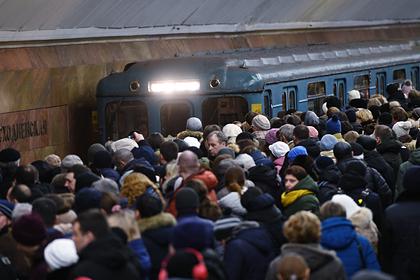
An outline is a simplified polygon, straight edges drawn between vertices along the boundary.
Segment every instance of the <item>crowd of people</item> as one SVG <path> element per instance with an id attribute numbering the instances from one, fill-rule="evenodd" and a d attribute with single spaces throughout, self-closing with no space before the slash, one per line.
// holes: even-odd
<path id="1" fill-rule="evenodd" d="M 391 84 L 387 88 L 387 98 L 378 94 L 368 99 L 356 90 L 349 91 L 349 105 L 343 106 L 335 96 L 327 96 L 320 116 L 312 111 L 302 112 L 290 110 L 270 119 L 262 114 L 248 112 L 243 123 L 238 121 L 221 126 L 214 124 L 203 127 L 200 118 L 192 117 L 187 120 L 186 130 L 173 137 L 164 137 L 159 133 L 153 133 L 145 138 L 140 131 L 134 131 L 126 138 L 101 144 L 92 144 L 85 155 L 68 154 L 63 157 L 52 154 L 26 165 L 20 165 L 20 152 L 10 147 L 0 151 L 0 279 L 11 279 L 253 279 L 281 280 L 333 279 L 420 279 L 420 155 L 418 94 L 409 80 L 400 87 Z"/>

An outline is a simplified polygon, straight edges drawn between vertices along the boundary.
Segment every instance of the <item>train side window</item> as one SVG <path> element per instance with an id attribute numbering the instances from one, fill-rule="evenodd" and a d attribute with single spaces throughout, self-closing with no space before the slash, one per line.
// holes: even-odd
<path id="1" fill-rule="evenodd" d="M 376 93 L 381 95 L 385 95 L 386 85 L 386 74 L 385 72 L 381 72 L 376 74 Z"/>
<path id="2" fill-rule="evenodd" d="M 412 67 L 411 72 L 411 80 L 413 84 L 413 85 L 417 90 L 420 89 L 419 71 L 419 67 Z"/>
<path id="3" fill-rule="evenodd" d="M 287 91 L 284 91 L 282 95 L 282 111 L 287 111 Z"/>
<path id="4" fill-rule="evenodd" d="M 216 97 L 208 98 L 202 102 L 202 115 L 203 125 L 214 124 L 224 125 L 230 123 L 234 121 L 244 121 L 244 117 L 248 110 L 248 102 L 242 97 L 235 96 L 233 97 Z"/>
<path id="5" fill-rule="evenodd" d="M 313 111 L 317 114 L 320 115 L 322 111 L 322 105 L 324 101 L 326 94 L 326 88 L 324 80 L 323 82 L 319 82 L 309 83 L 307 89 L 308 105 L 308 110 Z"/>
<path id="6" fill-rule="evenodd" d="M 147 107 L 145 103 L 140 101 L 123 101 L 119 102 L 112 102 L 107 105 L 105 111 L 105 118 L 106 138 L 108 139 L 115 140 L 126 137 L 131 131 L 136 130 L 141 131 L 146 137 L 148 134 L 148 112 Z"/>
<path id="7" fill-rule="evenodd" d="M 161 132 L 165 136 L 171 135 L 175 136 L 181 131 L 185 130 L 185 125 L 187 120 L 191 115 L 191 108 L 189 104 L 185 102 L 180 102 L 176 103 L 170 103 L 162 105 L 160 110 Z"/>
<path id="8" fill-rule="evenodd" d="M 343 107 L 344 106 L 345 98 L 346 87 L 346 83 L 345 79 L 336 79 L 338 80 L 334 80 L 333 89 L 333 93 L 340 101 L 341 106 Z"/>
<path id="9" fill-rule="evenodd" d="M 370 86 L 370 82 L 369 75 L 359 75 L 361 76 L 356 76 L 354 79 L 354 89 L 358 90 L 361 94 L 361 98 L 363 98 L 368 99 L 370 96 L 369 88 Z"/>
<path id="10" fill-rule="evenodd" d="M 393 71 L 393 79 L 395 82 L 399 82 L 402 83 L 406 78 L 406 73 L 405 69 L 398 69 Z"/>
<path id="11" fill-rule="evenodd" d="M 296 109 L 296 89 L 297 88 L 293 87 L 289 89 L 289 109 Z"/>

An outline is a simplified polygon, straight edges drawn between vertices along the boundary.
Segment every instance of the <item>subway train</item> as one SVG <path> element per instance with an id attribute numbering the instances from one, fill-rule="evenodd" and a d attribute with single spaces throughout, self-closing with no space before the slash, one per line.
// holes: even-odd
<path id="1" fill-rule="evenodd" d="M 416 41 L 374 42 L 337 45 L 328 44 L 300 47 L 261 49 L 242 49 L 225 52 L 199 53 L 186 57 L 143 61 L 127 64 L 122 72 L 111 74 L 99 81 L 96 94 L 99 130 L 101 141 L 112 140 L 127 136 L 130 131 L 137 130 L 146 135 L 155 132 L 161 132 L 164 136 L 173 135 L 185 129 L 186 120 L 191 116 L 199 117 L 204 125 L 216 123 L 222 125 L 236 120 L 243 121 L 245 114 L 249 111 L 259 112 L 271 117 L 276 116 L 278 112 L 293 109 L 304 111 L 310 110 L 320 113 L 325 97 L 332 95 L 337 96 L 344 107 L 348 102 L 348 92 L 353 89 L 359 90 L 364 99 L 379 93 L 385 95 L 386 85 L 393 83 L 401 83 L 406 79 L 411 79 L 415 88 L 420 89 L 420 42 Z"/>

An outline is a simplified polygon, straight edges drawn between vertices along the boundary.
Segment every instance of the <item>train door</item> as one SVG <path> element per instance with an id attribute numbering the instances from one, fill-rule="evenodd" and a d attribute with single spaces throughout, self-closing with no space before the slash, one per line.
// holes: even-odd
<path id="1" fill-rule="evenodd" d="M 192 106 L 190 102 L 186 100 L 180 100 L 176 102 L 166 103 L 162 104 L 160 108 L 160 117 L 161 133 L 165 136 L 171 135 L 172 136 L 176 136 L 178 132 L 185 130 L 185 125 L 188 118 L 192 115 L 193 111 Z"/>
<path id="2" fill-rule="evenodd" d="M 369 74 L 365 74 L 363 75 L 355 76 L 353 85 L 354 89 L 359 91 L 361 95 L 361 98 L 365 99 L 369 99 L 370 97 L 370 76 Z"/>
<path id="3" fill-rule="evenodd" d="M 386 86 L 386 73 L 384 72 L 380 72 L 376 74 L 376 93 L 385 96 Z"/>
<path id="4" fill-rule="evenodd" d="M 417 90 L 419 90 L 420 88 L 419 71 L 419 67 L 412 67 L 411 70 L 411 80 L 413 84 L 413 87 Z"/>
<path id="5" fill-rule="evenodd" d="M 341 107 L 344 107 L 345 98 L 346 86 L 346 80 L 344 79 L 336 79 L 335 81 L 334 79 L 333 89 L 333 93 L 340 101 Z"/>
<path id="6" fill-rule="evenodd" d="M 285 87 L 282 96 L 282 107 L 283 111 L 286 111 L 292 109 L 297 109 L 296 103 L 297 93 L 297 87 L 293 86 L 289 87 Z"/>
<path id="7" fill-rule="evenodd" d="M 264 100 L 264 115 L 268 117 L 272 117 L 272 94 L 271 90 L 265 90 L 263 94 Z"/>

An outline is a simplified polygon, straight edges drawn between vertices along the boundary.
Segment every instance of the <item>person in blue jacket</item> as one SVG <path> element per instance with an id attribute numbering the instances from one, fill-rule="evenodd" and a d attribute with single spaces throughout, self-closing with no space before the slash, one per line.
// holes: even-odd
<path id="1" fill-rule="evenodd" d="M 348 278 L 349 280 L 358 271 L 366 269 L 380 271 L 380 267 L 375 253 L 368 240 L 364 237 L 356 233 L 355 229 L 350 220 L 346 219 L 346 210 L 339 204 L 330 201 L 327 202 L 321 207 L 320 212 L 322 223 L 321 245 L 327 249 L 334 250 L 342 262 Z"/>

